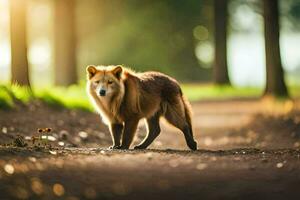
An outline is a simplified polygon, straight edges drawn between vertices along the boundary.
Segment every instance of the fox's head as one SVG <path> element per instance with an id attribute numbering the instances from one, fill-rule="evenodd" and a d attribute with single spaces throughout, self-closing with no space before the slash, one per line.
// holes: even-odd
<path id="1" fill-rule="evenodd" d="M 103 98 L 106 97 L 111 97 L 116 95 L 122 91 L 124 87 L 124 84 L 122 80 L 123 68 L 121 65 L 113 66 L 97 66 L 91 65 L 86 68 L 88 83 L 89 88 L 94 91 L 97 95 L 98 96 Z"/>

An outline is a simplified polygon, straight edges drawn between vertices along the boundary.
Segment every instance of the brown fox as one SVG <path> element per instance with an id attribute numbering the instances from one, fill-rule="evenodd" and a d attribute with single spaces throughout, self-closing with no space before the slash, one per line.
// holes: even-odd
<path id="1" fill-rule="evenodd" d="M 95 66 L 91 65 L 86 68 L 87 74 L 87 92 L 96 109 L 97 109 L 103 120 L 109 127 L 112 136 L 113 144 L 110 149 L 128 149 L 132 143 L 139 120 L 145 118 L 148 132 L 144 140 L 138 145 L 133 148 L 138 149 L 144 149 L 148 147 L 160 133 L 159 119 L 162 116 L 171 124 L 181 130 L 184 134 L 186 142 L 189 148 L 193 150 L 197 150 L 197 144 L 193 137 L 193 133 L 191 121 L 191 110 L 188 102 L 183 95 L 180 87 L 176 80 L 164 74 L 157 72 L 136 73 L 133 71 L 120 65 L 112 66 Z"/>

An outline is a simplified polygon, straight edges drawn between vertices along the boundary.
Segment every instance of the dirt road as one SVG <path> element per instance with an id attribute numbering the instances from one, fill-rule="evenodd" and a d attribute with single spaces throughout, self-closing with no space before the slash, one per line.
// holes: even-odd
<path id="1" fill-rule="evenodd" d="M 263 151 L 255 149 L 240 149 L 221 151 L 200 150 L 196 152 L 171 150 L 163 151 L 154 150 L 140 151 L 104 151 L 100 149 L 76 149 L 72 148 L 63 150 L 55 150 L 56 155 L 51 155 L 47 153 L 18 150 L 7 150 L 1 149 L 1 167 L 7 171 L 1 171 L 0 193 L 2 199 L 54 199 L 58 198 L 67 199 L 299 199 L 300 195 L 299 187 L 300 183 L 300 150 L 273 150 Z M 14 167 L 14 172 L 9 171 L 7 162 Z M 54 185 L 60 185 L 62 188 L 55 190 Z"/>
<path id="2" fill-rule="evenodd" d="M 0 123 L 2 130 L 0 141 L 7 143 L 17 134 L 32 136 L 38 127 L 52 127 L 55 140 L 52 144 L 52 149 L 34 148 L 0 147 L 0 199 L 67 199 L 71 200 L 82 199 L 300 199 L 300 152 L 299 148 L 300 124 L 298 108 L 285 112 L 289 105 L 284 105 L 281 113 L 269 112 L 265 105 L 257 101 L 226 101 L 224 102 L 204 102 L 193 104 L 195 135 L 201 150 L 193 152 L 187 150 L 183 135 L 177 130 L 162 122 L 162 132 L 158 139 L 151 145 L 150 150 L 140 151 L 135 150 L 119 151 L 109 151 L 105 149 L 110 143 L 110 137 L 105 127 L 99 123 L 99 117 L 93 114 L 76 111 L 69 111 L 49 108 L 37 103 L 27 107 L 21 107 L 11 111 L 0 111 Z M 141 123 L 136 143 L 142 139 L 145 131 Z M 58 147 L 57 142 L 64 142 L 64 147 Z"/>

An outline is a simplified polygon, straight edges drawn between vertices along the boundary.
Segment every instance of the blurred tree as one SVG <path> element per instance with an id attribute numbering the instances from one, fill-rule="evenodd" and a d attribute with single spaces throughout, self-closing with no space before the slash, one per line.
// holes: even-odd
<path id="1" fill-rule="evenodd" d="M 265 40 L 266 65 L 266 82 L 265 95 L 284 96 L 288 96 L 288 91 L 284 79 L 284 71 L 282 66 L 280 53 L 279 34 L 280 29 L 279 26 L 279 17 L 278 0 L 263 0 L 264 16 Z"/>
<path id="2" fill-rule="evenodd" d="M 294 32 L 298 32 L 300 30 L 300 26 L 299 22 L 300 18 L 300 1 L 298 0 L 287 0 L 283 1 L 280 1 L 279 6 L 280 17 L 283 22 L 281 25 L 281 28 L 287 30 Z"/>
<path id="3" fill-rule="evenodd" d="M 205 79 L 206 76 L 209 81 L 210 79 L 207 71 L 204 70 L 200 65 L 195 54 L 195 48 L 196 44 L 195 39 L 193 36 L 193 32 L 194 28 L 198 25 L 202 17 L 200 13 L 203 2 L 198 0 L 180 1 L 169 0 L 165 1 L 168 9 L 170 9 L 170 17 L 166 21 L 162 22 L 170 25 L 170 33 L 166 35 L 166 40 L 169 44 L 168 48 L 173 50 L 168 50 L 167 56 L 171 59 L 170 63 L 172 71 L 174 71 L 169 74 L 178 77 L 182 77 L 183 80 L 194 81 L 200 81 Z M 202 73 L 202 77 L 198 75 Z M 164 25 L 162 24 L 162 28 Z"/>
<path id="4" fill-rule="evenodd" d="M 55 3 L 55 85 L 66 86 L 77 83 L 76 53 L 76 43 L 75 12 L 75 2 L 77 1 L 71 0 L 56 0 Z"/>
<path id="5" fill-rule="evenodd" d="M 30 86 L 29 75 L 28 63 L 27 54 L 26 29 L 26 16 L 27 4 L 27 0 L 10 0 L 10 26 L 11 48 L 11 82 L 26 86 Z"/>
<path id="6" fill-rule="evenodd" d="M 77 1 L 77 9 L 81 16 L 77 18 L 78 26 L 78 40 L 80 45 L 78 61 L 80 66 L 84 66 L 90 63 L 107 64 L 121 63 L 131 67 L 138 71 L 156 70 L 166 73 L 181 81 L 207 81 L 211 80 L 211 69 L 203 69 L 195 54 L 195 49 L 198 42 L 193 36 L 193 31 L 195 27 L 203 23 L 203 16 L 207 15 L 201 8 L 209 3 L 203 0 L 190 0 L 186 1 L 178 0 L 131 0 L 127 1 L 121 0 L 108 1 L 92 0 L 88 2 L 82 1 Z M 205 9 L 206 12 L 212 13 L 210 9 Z M 84 68 L 80 74 L 84 75 Z"/>
<path id="7" fill-rule="evenodd" d="M 214 71 L 214 82 L 217 84 L 230 84 L 230 81 L 228 73 L 227 58 L 227 27 L 228 15 L 227 11 L 228 5 L 228 0 L 214 0 L 214 21 L 215 29 L 214 33 L 215 37 L 215 50 Z"/>

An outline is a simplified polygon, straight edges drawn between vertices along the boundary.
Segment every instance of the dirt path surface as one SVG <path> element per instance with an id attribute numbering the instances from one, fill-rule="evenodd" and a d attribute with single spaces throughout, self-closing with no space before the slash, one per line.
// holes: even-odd
<path id="1" fill-rule="evenodd" d="M 157 199 L 300 199 L 300 127 L 299 102 L 270 107 L 266 103 L 253 100 L 234 100 L 219 102 L 201 102 L 193 104 L 195 136 L 198 142 L 200 150 L 194 152 L 187 150 L 183 135 L 176 129 L 162 122 L 162 133 L 151 146 L 149 150 L 140 151 L 134 150 L 121 151 L 117 150 L 111 151 L 105 149 L 112 143 L 107 128 L 101 124 L 98 115 L 84 112 L 49 108 L 36 101 L 28 106 L 19 106 L 13 111 L 0 111 L 0 142 L 2 146 L 0 150 L 0 199 Z M 23 148 L 3 145 L 14 140 L 17 134 L 24 136 L 36 135 L 36 128 L 51 127 L 54 140 L 51 144 L 52 148 L 38 147 L 27 147 Z M 145 129 L 141 121 L 135 145 L 145 136 Z"/>

